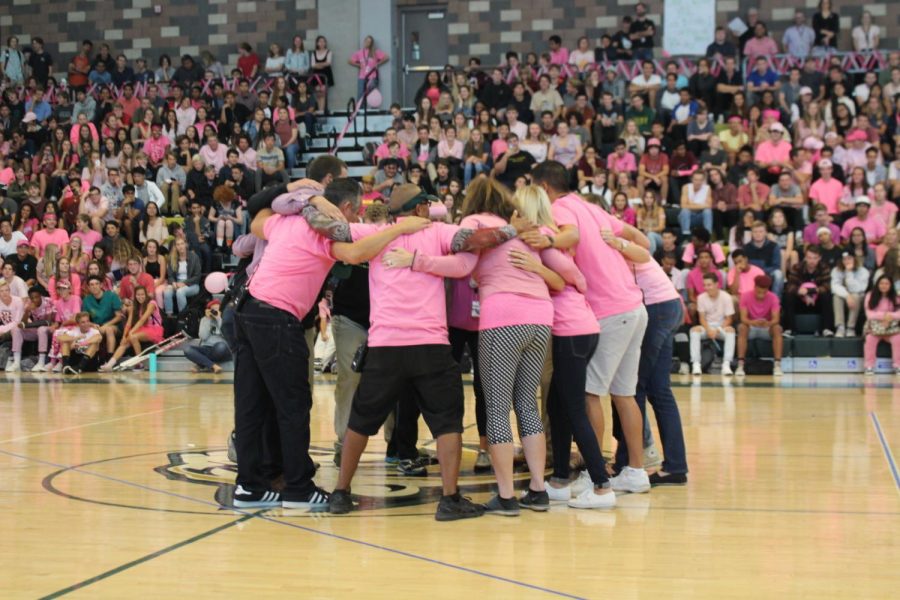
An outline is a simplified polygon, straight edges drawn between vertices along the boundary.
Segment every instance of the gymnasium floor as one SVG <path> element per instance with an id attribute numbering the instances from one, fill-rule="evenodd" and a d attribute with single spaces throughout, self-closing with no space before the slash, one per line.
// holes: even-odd
<path id="1" fill-rule="evenodd" d="M 278 596 L 313 598 L 542 598 L 894 598 L 900 583 L 900 480 L 889 447 L 900 453 L 900 393 L 892 377 L 788 376 L 779 387 L 759 378 L 724 386 L 721 379 L 706 377 L 701 387 L 685 376 L 676 380 L 692 471 L 687 488 L 656 488 L 648 495 L 620 496 L 618 509 L 606 513 L 555 507 L 547 514 L 525 513 L 517 519 L 490 516 L 456 523 L 436 523 L 432 517 L 440 483 L 435 466 L 427 478 L 401 478 L 383 465 L 383 440 L 374 441 L 353 490 L 366 496 L 363 510 L 342 517 L 278 509 L 242 513 L 218 509 L 213 497 L 228 492 L 235 470 L 225 457 L 224 441 L 232 422 L 230 379 L 162 373 L 153 383 L 145 375 L 87 376 L 66 384 L 56 376 L 23 374 L 0 379 L 0 505 L 4 517 L 0 545 L 0 598 L 75 596 L 89 598 L 202 597 L 258 598 Z M 330 490 L 337 474 L 331 463 L 333 382 L 325 378 L 317 386 L 311 439 L 321 467 L 317 482 Z M 462 486 L 477 501 L 489 498 L 491 477 L 472 474 L 472 445 L 464 457 Z M 473 424 L 465 433 L 470 444 L 476 440 Z"/>

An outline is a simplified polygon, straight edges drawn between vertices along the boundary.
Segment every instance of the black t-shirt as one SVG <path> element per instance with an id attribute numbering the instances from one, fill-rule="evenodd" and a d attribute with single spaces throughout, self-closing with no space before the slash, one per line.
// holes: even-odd
<path id="1" fill-rule="evenodd" d="M 514 187 L 515 182 L 518 177 L 523 176 L 530 172 L 536 161 L 530 153 L 524 150 L 521 150 L 508 158 L 505 171 L 496 178 L 511 189 Z"/>
<path id="2" fill-rule="evenodd" d="M 22 260 L 19 259 L 18 255 L 14 255 L 7 258 L 6 261 L 14 266 L 15 275 L 26 281 L 36 278 L 37 259 L 33 255 L 28 255 Z"/>
<path id="3" fill-rule="evenodd" d="M 629 34 L 632 34 L 649 29 L 655 28 L 655 25 L 651 19 L 639 19 L 632 22 L 629 30 Z M 648 36 L 632 40 L 632 48 L 654 48 L 654 38 L 652 34 Z"/>
<path id="4" fill-rule="evenodd" d="M 39 83 L 46 86 L 52 65 L 52 57 L 46 52 L 39 53 L 32 51 L 28 59 L 28 64 L 32 70 L 32 74 Z"/>
<path id="5" fill-rule="evenodd" d="M 601 105 L 597 110 L 597 119 L 594 121 L 598 124 L 600 131 L 600 144 L 614 144 L 618 137 L 618 124 L 616 121 L 619 115 L 619 111 L 614 106 L 608 109 Z M 613 125 L 609 126 L 603 126 L 599 116 L 613 119 Z"/>
<path id="6" fill-rule="evenodd" d="M 342 315 L 368 330 L 369 325 L 370 309 L 369 282 L 368 278 L 369 270 L 368 264 L 356 265 L 349 265 L 338 263 L 332 270 L 332 277 L 337 280 L 332 299 L 332 316 Z"/>

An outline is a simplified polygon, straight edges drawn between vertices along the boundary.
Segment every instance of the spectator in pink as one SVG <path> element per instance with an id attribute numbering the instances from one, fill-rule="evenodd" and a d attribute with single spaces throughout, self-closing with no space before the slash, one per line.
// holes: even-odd
<path id="1" fill-rule="evenodd" d="M 900 374 L 900 313 L 896 291 L 892 281 L 888 276 L 882 275 L 876 282 L 875 286 L 865 299 L 865 308 L 867 320 L 865 328 L 864 358 L 866 375 L 874 375 L 878 342 L 883 341 L 889 342 L 891 346 L 892 361 L 895 373 Z M 0 293 L 5 288 L 0 287 Z"/>
<path id="2" fill-rule="evenodd" d="M 35 232 L 31 239 L 31 246 L 34 248 L 36 257 L 42 257 L 45 249 L 49 244 L 55 244 L 63 254 L 69 242 L 69 235 L 65 230 L 57 227 L 58 223 L 57 215 L 52 213 L 45 213 L 43 220 L 44 228 Z"/>
<path id="3" fill-rule="evenodd" d="M 844 243 L 849 242 L 852 231 L 857 228 L 862 229 L 866 234 L 866 238 L 871 245 L 877 245 L 885 235 L 887 229 L 882 220 L 870 215 L 871 199 L 867 196 L 863 195 L 857 197 L 855 201 L 856 216 L 848 219 L 843 225 L 841 231 L 841 238 Z"/>
<path id="4" fill-rule="evenodd" d="M 832 177 L 833 169 L 833 162 L 829 159 L 821 159 L 818 164 L 819 170 L 821 177 L 810 186 L 809 197 L 811 201 L 816 202 L 824 206 L 828 214 L 833 216 L 840 213 L 839 203 L 843 193 L 843 184 L 838 180 Z"/>
<path id="5" fill-rule="evenodd" d="M 373 37 L 370 35 L 364 39 L 362 48 L 356 52 L 352 54 L 348 62 L 359 69 L 357 89 L 357 99 L 361 98 L 366 90 L 367 82 L 369 89 L 377 87 L 378 75 L 378 68 L 389 60 L 389 56 L 381 50 L 376 48 L 375 42 Z"/>

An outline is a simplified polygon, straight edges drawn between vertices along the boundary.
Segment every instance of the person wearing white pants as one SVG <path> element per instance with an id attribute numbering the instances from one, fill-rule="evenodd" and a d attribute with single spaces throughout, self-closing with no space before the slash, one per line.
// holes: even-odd
<path id="1" fill-rule="evenodd" d="M 701 356 L 701 342 L 706 339 L 725 340 L 722 368 L 722 375 L 732 375 L 731 364 L 733 360 L 735 351 L 735 331 L 732 325 L 734 313 L 734 306 L 731 296 L 726 292 L 719 289 L 718 275 L 714 272 L 703 274 L 704 293 L 699 296 L 697 302 L 700 325 L 692 328 L 690 332 L 690 353 L 692 365 L 692 375 L 702 375 Z"/>

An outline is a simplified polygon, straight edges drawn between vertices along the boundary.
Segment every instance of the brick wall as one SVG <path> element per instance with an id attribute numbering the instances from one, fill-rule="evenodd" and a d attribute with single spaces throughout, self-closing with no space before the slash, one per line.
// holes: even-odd
<path id="1" fill-rule="evenodd" d="M 186 52 L 197 56 L 200 51 L 209 49 L 225 65 L 236 65 L 238 44 L 245 41 L 255 46 L 262 57 L 270 44 L 275 41 L 288 48 L 293 36 L 299 34 L 310 42 L 315 38 L 318 21 L 315 0 L 271 0 L 265 1 L 205 0 L 0 0 L 4 6 L 0 14 L 0 33 L 3 46 L 10 34 L 18 35 L 21 44 L 27 44 L 32 36 L 42 36 L 54 61 L 56 70 L 64 70 L 84 39 L 92 39 L 97 50 L 100 42 L 109 42 L 114 54 L 122 53 L 131 59 L 143 56 L 155 68 L 160 55 L 165 53 L 171 56 L 176 67 L 179 63 L 177 57 Z M 158 15 L 154 6 L 162 7 Z"/>
<path id="2" fill-rule="evenodd" d="M 4 41 L 9 34 L 17 34 L 23 44 L 38 35 L 44 38 L 58 69 L 64 69 L 84 38 L 109 42 L 115 54 L 120 52 L 132 59 L 142 55 L 154 66 L 162 52 L 174 57 L 209 49 L 226 65 L 236 64 L 236 44 L 245 41 L 255 45 L 261 56 L 273 40 L 287 46 L 297 32 L 311 42 L 318 33 L 317 0 L 206 0 L 0 0 L 5 5 L 0 16 L 0 35 Z M 622 15 L 632 14 L 637 0 L 621 0 L 603 3 L 592 0 L 448 0 L 447 5 L 450 22 L 450 63 L 461 64 L 470 56 L 480 56 L 485 64 L 496 63 L 505 50 L 544 50 L 546 37 L 559 32 L 566 45 L 573 48 L 578 37 L 585 34 L 596 40 L 603 32 L 613 33 Z M 850 48 L 849 33 L 864 8 L 870 9 L 883 32 L 882 48 L 897 48 L 900 31 L 900 1 L 837 0 L 836 4 L 843 21 L 842 47 Z M 717 0 L 718 22 L 723 24 L 755 5 L 777 40 L 790 23 L 795 5 L 778 0 Z M 663 0 L 648 0 L 650 16 L 659 24 Z M 419 0 L 397 0 L 397 5 L 436 4 Z M 811 17 L 818 0 L 803 0 Z M 328 1 L 319 2 L 320 10 L 328 10 Z M 155 14 L 155 5 L 162 6 L 161 14 Z M 662 42 L 661 28 L 656 41 Z"/>

